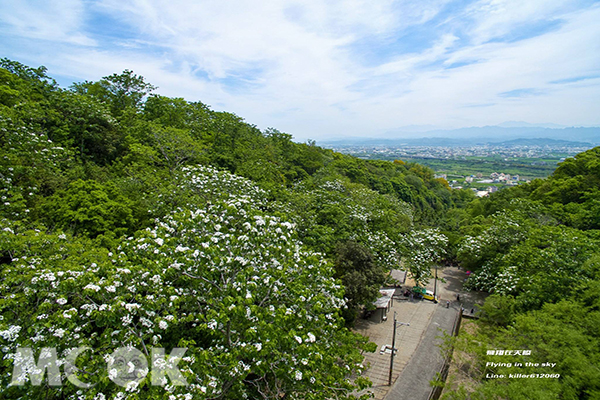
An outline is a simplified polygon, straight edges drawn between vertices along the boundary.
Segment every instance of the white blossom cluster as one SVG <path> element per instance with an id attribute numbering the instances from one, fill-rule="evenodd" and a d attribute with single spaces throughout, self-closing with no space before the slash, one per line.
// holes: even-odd
<path id="1" fill-rule="evenodd" d="M 385 232 L 378 231 L 376 232 L 369 232 L 367 237 L 370 248 L 377 263 L 389 269 L 393 269 L 398 268 L 401 260 L 401 254 L 398 242 L 391 239 Z"/>
<path id="2" fill-rule="evenodd" d="M 360 204 L 360 212 L 364 220 L 367 224 L 363 233 L 357 232 L 357 239 L 360 234 L 367 239 L 362 241 L 368 245 L 374 256 L 376 262 L 387 270 L 399 267 L 402 256 L 409 253 L 400 251 L 406 240 L 411 241 L 412 235 L 420 236 L 414 232 L 404 237 L 392 237 L 382 230 L 377 230 L 376 226 L 378 221 L 386 220 L 386 216 L 379 201 L 384 201 L 386 207 L 391 207 L 395 213 L 407 216 L 408 226 L 403 228 L 408 229 L 412 228 L 413 214 L 411 206 L 407 203 L 399 200 L 392 196 L 382 195 L 377 192 L 367 188 L 361 187 L 357 187 L 350 189 L 346 189 L 347 195 L 351 197 L 354 203 Z M 423 236 L 427 237 L 430 233 L 433 241 L 439 239 L 446 240 L 445 236 L 440 235 L 438 231 L 430 231 Z M 446 243 L 440 245 L 445 248 Z M 408 246 L 413 247 L 414 243 Z M 356 211 L 352 216 L 356 216 Z"/>
<path id="3" fill-rule="evenodd" d="M 315 214 L 328 212 L 328 207 L 342 213 L 344 218 L 343 222 L 349 226 L 352 232 L 349 238 L 364 244 L 370 249 L 374 256 L 376 263 L 387 270 L 398 267 L 400 260 L 400 253 L 401 243 L 396 233 L 392 235 L 381 229 L 381 226 L 389 225 L 388 216 L 384 213 L 393 210 L 394 216 L 402 215 L 406 216 L 404 221 L 408 226 L 401 228 L 407 230 L 412 227 L 412 211 L 410 205 L 397 199 L 392 196 L 382 195 L 377 192 L 359 185 L 348 183 L 336 179 L 322 182 L 312 189 L 301 187 L 307 198 L 306 202 L 316 207 Z M 307 221 L 298 221 L 298 224 L 306 226 Z"/>
<path id="4" fill-rule="evenodd" d="M 513 216 L 504 211 L 493 215 L 492 225 L 477 236 L 466 236 L 460 244 L 457 253 L 460 260 L 469 268 L 474 270 L 467 283 L 466 288 L 506 294 L 516 293 L 519 280 L 517 267 L 508 265 L 504 259 L 514 245 L 526 239 L 528 235 L 529 228 L 518 221 L 518 215 Z"/>
<path id="5" fill-rule="evenodd" d="M 404 236 L 402 244 L 406 252 L 403 260 L 407 265 L 410 273 L 412 277 L 418 284 L 423 285 L 431 276 L 431 268 L 435 263 L 439 262 L 446 253 L 448 242 L 448 238 L 437 229 L 425 229 L 423 230 L 415 230 Z"/>
<path id="6" fill-rule="evenodd" d="M 502 267 L 500 271 L 493 267 L 493 263 L 490 262 L 485 264 L 481 270 L 473 274 L 469 277 L 468 288 L 477 290 L 506 295 L 515 293 L 520 280 L 518 276 L 518 268 L 515 266 Z"/>
<path id="7" fill-rule="evenodd" d="M 425 265 L 430 266 L 434 263 L 439 261 L 446 252 L 448 242 L 448 238 L 437 229 L 426 229 L 422 230 L 415 230 L 404 236 L 403 240 L 403 244 L 409 251 L 409 262 L 419 265 Z"/>
<path id="8" fill-rule="evenodd" d="M 346 192 L 346 188 L 344 184 L 341 180 L 335 179 L 337 180 L 326 181 L 322 183 L 320 187 L 325 190 L 330 191 Z"/>
<path id="9" fill-rule="evenodd" d="M 564 226 L 542 225 L 532 226 L 530 219 L 523 218 L 521 223 L 506 223 L 504 216 L 500 214 L 499 222 L 494 222 L 494 230 L 487 230 L 482 235 L 486 242 L 480 244 L 476 238 L 471 238 L 463 244 L 461 258 L 474 267 L 466 286 L 468 288 L 502 294 L 518 295 L 525 293 L 520 301 L 530 304 L 534 304 L 541 299 L 558 299 L 561 288 L 567 290 L 590 278 L 581 266 L 596 252 L 597 246 L 595 239 L 578 230 Z M 503 232 L 503 242 L 492 241 L 486 238 L 492 232 Z M 476 255 L 469 259 L 470 254 L 463 251 L 474 248 L 481 250 Z M 554 292 L 549 292 L 549 288 L 557 288 Z M 478 269 L 479 264 L 484 264 Z"/>
<path id="10" fill-rule="evenodd" d="M 340 344 L 349 333 L 344 331 L 338 310 L 344 305 L 343 290 L 333 276 L 332 266 L 319 254 L 306 251 L 296 237 L 294 224 L 257 211 L 253 200 L 238 191 L 236 196 L 195 209 L 178 211 L 157 222 L 156 226 L 124 240 L 115 253 L 100 249 L 93 253 L 71 250 L 75 239 L 63 234 L 49 235 L 39 232 L 25 234 L 8 225 L 0 233 L 0 239 L 10 243 L 26 240 L 47 242 L 43 252 L 14 259 L 2 272 L 0 291 L 6 296 L 0 303 L 4 317 L 0 322 L 0 340 L 9 354 L 19 347 L 58 347 L 59 351 L 74 347 L 88 347 L 105 354 L 126 344 L 141 350 L 150 347 L 188 347 L 188 362 L 181 365 L 181 370 L 191 384 L 187 388 L 173 387 L 173 396 L 193 394 L 193 398 L 212 398 L 220 396 L 225 387 L 243 397 L 248 395 L 243 380 L 247 375 L 270 376 L 291 393 L 305 381 L 320 381 L 324 370 L 334 373 L 338 367 L 343 376 L 353 374 L 355 363 L 344 363 L 344 358 L 357 356 Z M 244 180 L 212 169 L 190 169 L 191 185 L 206 188 L 221 178 L 221 187 L 234 193 L 233 186 Z M 113 398 L 126 398 L 139 394 L 141 389 L 135 385 Z M 109 396 L 105 385 L 94 386 L 98 396 Z M 261 197 L 260 189 L 248 186 L 243 190 Z M 102 359 L 87 367 L 101 369 L 106 365 Z M 23 335 L 24 331 L 36 333 L 33 337 Z M 12 315 L 21 315 L 18 324 Z M 344 378 L 338 384 L 348 387 Z M 8 309 L 23 311 L 9 313 Z"/>
<path id="11" fill-rule="evenodd" d="M 397 213 L 407 215 L 412 223 L 413 217 L 413 212 L 411 206 L 407 203 L 399 200 L 393 196 L 383 195 L 373 190 L 360 185 L 348 184 L 336 179 L 337 180 L 326 181 L 322 183 L 312 192 L 322 204 L 331 203 L 338 204 L 344 207 L 348 207 L 347 214 L 356 219 L 365 222 L 371 221 L 385 217 L 380 206 L 376 201 L 378 199 L 383 199 L 392 206 Z M 343 196 L 332 196 L 332 193 Z"/>
<path id="12" fill-rule="evenodd" d="M 266 192 L 258 187 L 251 181 L 243 177 L 219 170 L 209 166 L 196 165 L 182 168 L 181 176 L 177 177 L 181 186 L 210 199 L 219 199 L 226 200 L 235 198 L 250 203 L 255 207 L 264 206 L 266 202 Z"/>
<path id="13" fill-rule="evenodd" d="M 522 240 L 526 237 L 527 229 L 519 224 L 516 220 L 506 213 L 502 212 L 495 215 L 493 220 L 493 224 L 479 235 L 475 237 L 471 236 L 466 236 L 461 243 L 458 250 L 459 257 L 478 260 L 484 257 L 487 253 L 501 249 L 507 249 L 509 246 Z"/>

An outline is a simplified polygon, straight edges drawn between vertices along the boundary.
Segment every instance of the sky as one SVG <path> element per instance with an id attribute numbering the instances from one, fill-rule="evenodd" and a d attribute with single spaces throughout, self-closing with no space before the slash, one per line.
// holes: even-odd
<path id="1" fill-rule="evenodd" d="M 271 127 L 292 134 L 297 141 L 358 137 L 392 137 L 403 132 L 495 125 L 509 121 L 566 126 L 600 126 L 600 1 L 582 0 L 343 0 L 264 0 L 260 1 L 224 0 L 0 0 L 0 55 L 33 67 L 43 65 L 63 87 L 86 80 L 93 81 L 129 68 L 157 87 L 156 93 L 206 103 L 214 110 L 232 112 L 261 129 Z"/>

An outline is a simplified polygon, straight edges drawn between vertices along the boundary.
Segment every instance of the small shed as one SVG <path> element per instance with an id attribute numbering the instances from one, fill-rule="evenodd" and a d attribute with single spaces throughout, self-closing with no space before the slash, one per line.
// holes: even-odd
<path id="1" fill-rule="evenodd" d="M 376 307 L 375 312 L 371 315 L 371 320 L 378 322 L 383 322 L 381 321 L 387 320 L 387 314 L 390 310 L 393 304 L 393 296 L 395 292 L 395 289 L 379 289 L 380 297 L 373 303 Z"/>

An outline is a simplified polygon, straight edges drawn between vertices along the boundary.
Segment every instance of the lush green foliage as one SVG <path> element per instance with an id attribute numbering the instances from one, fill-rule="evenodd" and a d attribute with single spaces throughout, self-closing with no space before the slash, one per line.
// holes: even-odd
<path id="1" fill-rule="evenodd" d="M 548 302 L 555 302 L 571 294 L 577 285 L 593 278 L 593 271 L 585 267 L 587 261 L 598 251 L 599 239 L 598 232 L 594 230 L 583 231 L 559 224 L 553 215 L 552 209 L 531 201 L 522 199 L 512 199 L 509 209 L 495 214 L 487 219 L 488 226 L 477 225 L 469 228 L 474 234 L 465 236 L 458 249 L 457 256 L 465 268 L 475 271 L 466 285 L 470 288 L 489 292 L 516 296 L 517 306 L 522 310 L 538 308 Z"/>
<path id="2" fill-rule="evenodd" d="M 550 178 L 495 193 L 488 199 L 475 200 L 466 208 L 472 219 L 462 219 L 459 228 L 465 236 L 459 242 L 457 257 L 464 267 L 473 271 L 466 286 L 491 293 L 481 310 L 481 317 L 475 333 L 462 332 L 456 344 L 460 357 L 456 360 L 462 375 L 461 380 L 468 379 L 469 384 L 453 388 L 445 395 L 446 399 L 597 399 L 600 395 L 600 372 L 597 367 L 600 358 L 598 321 L 600 274 L 600 235 L 597 222 L 598 208 L 600 148 L 594 148 L 562 163 Z M 507 356 L 488 355 L 491 349 L 529 349 L 531 355 Z M 561 378 L 511 378 L 509 374 L 559 374 Z M 555 363 L 555 367 L 541 367 L 542 363 Z M 525 362 L 541 364 L 528 367 Z M 522 367 L 515 367 L 516 362 L 524 363 Z"/>
<path id="3" fill-rule="evenodd" d="M 404 237 L 403 244 L 406 256 L 405 263 L 410 274 L 417 286 L 423 286 L 433 277 L 431 271 L 433 265 L 441 262 L 444 257 L 447 250 L 448 238 L 435 229 L 414 231 Z"/>
<path id="4" fill-rule="evenodd" d="M 598 168 L 600 157 L 600 147 L 596 147 L 567 159 L 560 164 L 552 176 L 545 180 L 537 179 L 528 184 L 497 192 L 486 199 L 477 200 L 471 207 L 472 214 L 489 216 L 500 210 L 511 208 L 511 200 L 515 198 L 524 198 L 539 202 L 546 207 L 543 213 L 555 219 L 557 223 L 568 225 L 583 230 L 600 229 L 600 199 L 600 172 Z"/>
<path id="5" fill-rule="evenodd" d="M 335 265 L 336 273 L 346 288 L 346 297 L 348 301 L 345 318 L 350 322 L 354 322 L 362 304 L 367 304 L 378 295 L 379 290 L 385 279 L 385 271 L 383 268 L 376 266 L 372 255 L 368 248 L 352 240 L 345 242 L 340 242 L 337 249 L 338 257 Z"/>
<path id="6" fill-rule="evenodd" d="M 258 189 L 236 177 L 206 168 L 195 172 L 188 181 L 198 189 L 209 194 L 217 182 L 244 193 L 219 192 L 227 201 L 220 200 L 196 209 L 178 211 L 132 237 L 121 240 L 114 252 L 93 246 L 90 241 L 62 234 L 56 235 L 6 226 L 2 232 L 2 251 L 11 256 L 11 263 L 3 269 L 2 335 L 8 348 L 13 351 L 18 347 L 56 347 L 59 352 L 75 347 L 91 347 L 95 354 L 86 360 L 78 379 L 95 385 L 85 396 L 115 393 L 116 386 L 108 379 L 104 359 L 97 354 L 110 354 L 115 345 L 130 345 L 145 351 L 149 347 L 188 347 L 182 370 L 190 386 L 171 389 L 174 394 L 192 393 L 195 398 L 256 398 L 261 392 L 268 398 L 277 398 L 284 393 L 291 398 L 304 398 L 304 393 L 310 389 L 312 398 L 330 398 L 334 393 L 349 392 L 355 387 L 344 378 L 359 369 L 362 358 L 359 351 L 366 340 L 343 329 L 338 311 L 344 304 L 342 289 L 333 278 L 332 266 L 318 254 L 303 250 L 295 235 L 294 225 L 260 212 L 252 196 Z M 49 395 L 45 387 L 11 387 L 6 395 L 28 398 L 76 396 L 76 387 L 66 385 Z M 151 387 L 146 380 L 123 391 L 153 398 L 163 398 L 164 387 Z M 3 366 L 10 371 L 11 359 L 6 359 Z"/>
<path id="7" fill-rule="evenodd" d="M 130 345 L 150 355 L 149 347 L 188 347 L 182 371 L 190 387 L 166 386 L 175 398 L 352 398 L 353 391 L 367 385 L 357 374 L 361 371 L 361 351 L 369 348 L 364 339 L 347 331 L 360 308 L 371 306 L 388 271 L 413 254 L 407 252 L 413 230 L 439 220 L 456 199 L 429 169 L 413 164 L 364 161 L 322 149 L 313 142 L 295 144 L 290 135 L 271 128 L 261 131 L 233 113 L 212 111 L 206 104 L 152 94 L 156 88 L 129 70 L 92 82 L 75 83 L 69 90 L 59 88 L 42 67 L 35 69 L 4 59 L 0 63 L 0 210 L 1 338 L 5 353 L 15 354 L 16 348 L 31 347 L 37 357 L 43 347 L 57 347 L 60 355 L 68 348 L 86 346 L 94 350 L 78 358 L 76 378 L 96 385 L 83 392 L 66 382 L 62 387 L 34 386 L 8 386 L 13 363 L 10 355 L 1 362 L 4 398 L 165 398 L 165 388 L 150 385 L 149 377 L 126 389 L 116 386 L 109 378 L 103 356 L 121 345 Z M 421 260 L 427 269 L 432 259 Z"/>
<path id="8" fill-rule="evenodd" d="M 9 355 L 1 361 L 3 396 L 10 398 L 120 398 L 165 398 L 165 387 L 150 385 L 147 379 L 125 390 L 109 380 L 102 355 L 123 343 L 149 352 L 147 347 L 188 347 L 181 369 L 190 387 L 167 386 L 175 398 L 352 398 L 353 391 L 367 383 L 358 377 L 366 340 L 348 331 L 361 308 L 370 308 L 388 271 L 404 264 L 418 283 L 426 284 L 434 264 L 455 260 L 473 272 L 467 286 L 494 293 L 483 307 L 477 338 L 466 337 L 465 349 L 475 355 L 473 378 L 483 381 L 473 388 L 456 391 L 472 398 L 553 398 L 593 398 L 598 395 L 598 370 L 583 367 L 598 364 L 597 339 L 600 223 L 600 148 L 592 149 L 562 163 L 552 177 L 495 193 L 487 199 L 474 199 L 470 191 L 452 191 L 426 167 L 412 163 L 362 160 L 317 147 L 314 142 L 294 143 L 290 135 L 271 128 L 262 131 L 232 113 L 212 111 L 206 104 L 152 94 L 155 88 L 131 71 L 73 85 L 69 91 L 59 88 L 42 67 L 33 69 L 3 58 L 0 63 L 0 253 L 1 295 L 0 341 L 8 354 L 20 347 L 57 347 L 61 352 L 71 347 L 88 346 L 94 350 L 79 359 L 77 378 L 97 385 L 81 393 L 73 385 L 7 387 L 13 362 Z M 520 386 L 513 381 L 486 380 L 480 367 L 487 360 L 484 348 L 532 348 L 532 359 L 560 363 L 563 379 L 543 384 L 530 381 Z"/>
<path id="9" fill-rule="evenodd" d="M 454 360 L 466 376 L 479 384 L 468 388 L 455 388 L 446 394 L 443 399 L 594 399 L 600 395 L 600 371 L 597 366 L 600 361 L 600 353 L 598 349 L 600 316 L 598 312 L 598 280 L 586 288 L 588 292 L 580 300 L 568 299 L 554 304 L 548 303 L 542 309 L 522 314 L 510 313 L 510 304 L 500 296 L 490 298 L 485 308 L 487 315 L 498 321 L 509 319 L 511 324 L 502 329 L 488 320 L 480 325 L 476 333 L 462 333 L 454 344 L 459 354 L 468 354 L 467 358 L 460 355 Z M 490 349 L 531 350 L 531 355 L 487 355 Z M 511 378 L 509 374 L 559 374 L 557 378 Z M 496 308 L 496 314 L 492 313 L 491 308 Z M 554 366 L 542 366 L 549 362 Z M 523 366 L 514 366 L 519 362 Z"/>

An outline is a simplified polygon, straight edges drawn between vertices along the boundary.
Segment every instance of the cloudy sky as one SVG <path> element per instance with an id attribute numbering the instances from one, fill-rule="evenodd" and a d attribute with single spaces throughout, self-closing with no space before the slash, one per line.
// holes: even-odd
<path id="1" fill-rule="evenodd" d="M 128 68 L 158 87 L 157 94 L 204 102 L 216 110 L 233 112 L 262 129 L 272 127 L 293 134 L 296 140 L 336 138 L 348 136 L 376 137 L 389 136 L 401 131 L 491 125 L 509 121 L 557 124 L 567 126 L 600 126 L 600 1 L 582 0 L 343 0 L 264 0 L 260 1 L 226 0 L 40 0 L 0 0 L 0 55 L 33 66 L 45 65 L 60 84 L 66 87 L 73 82 L 93 80 Z"/>

